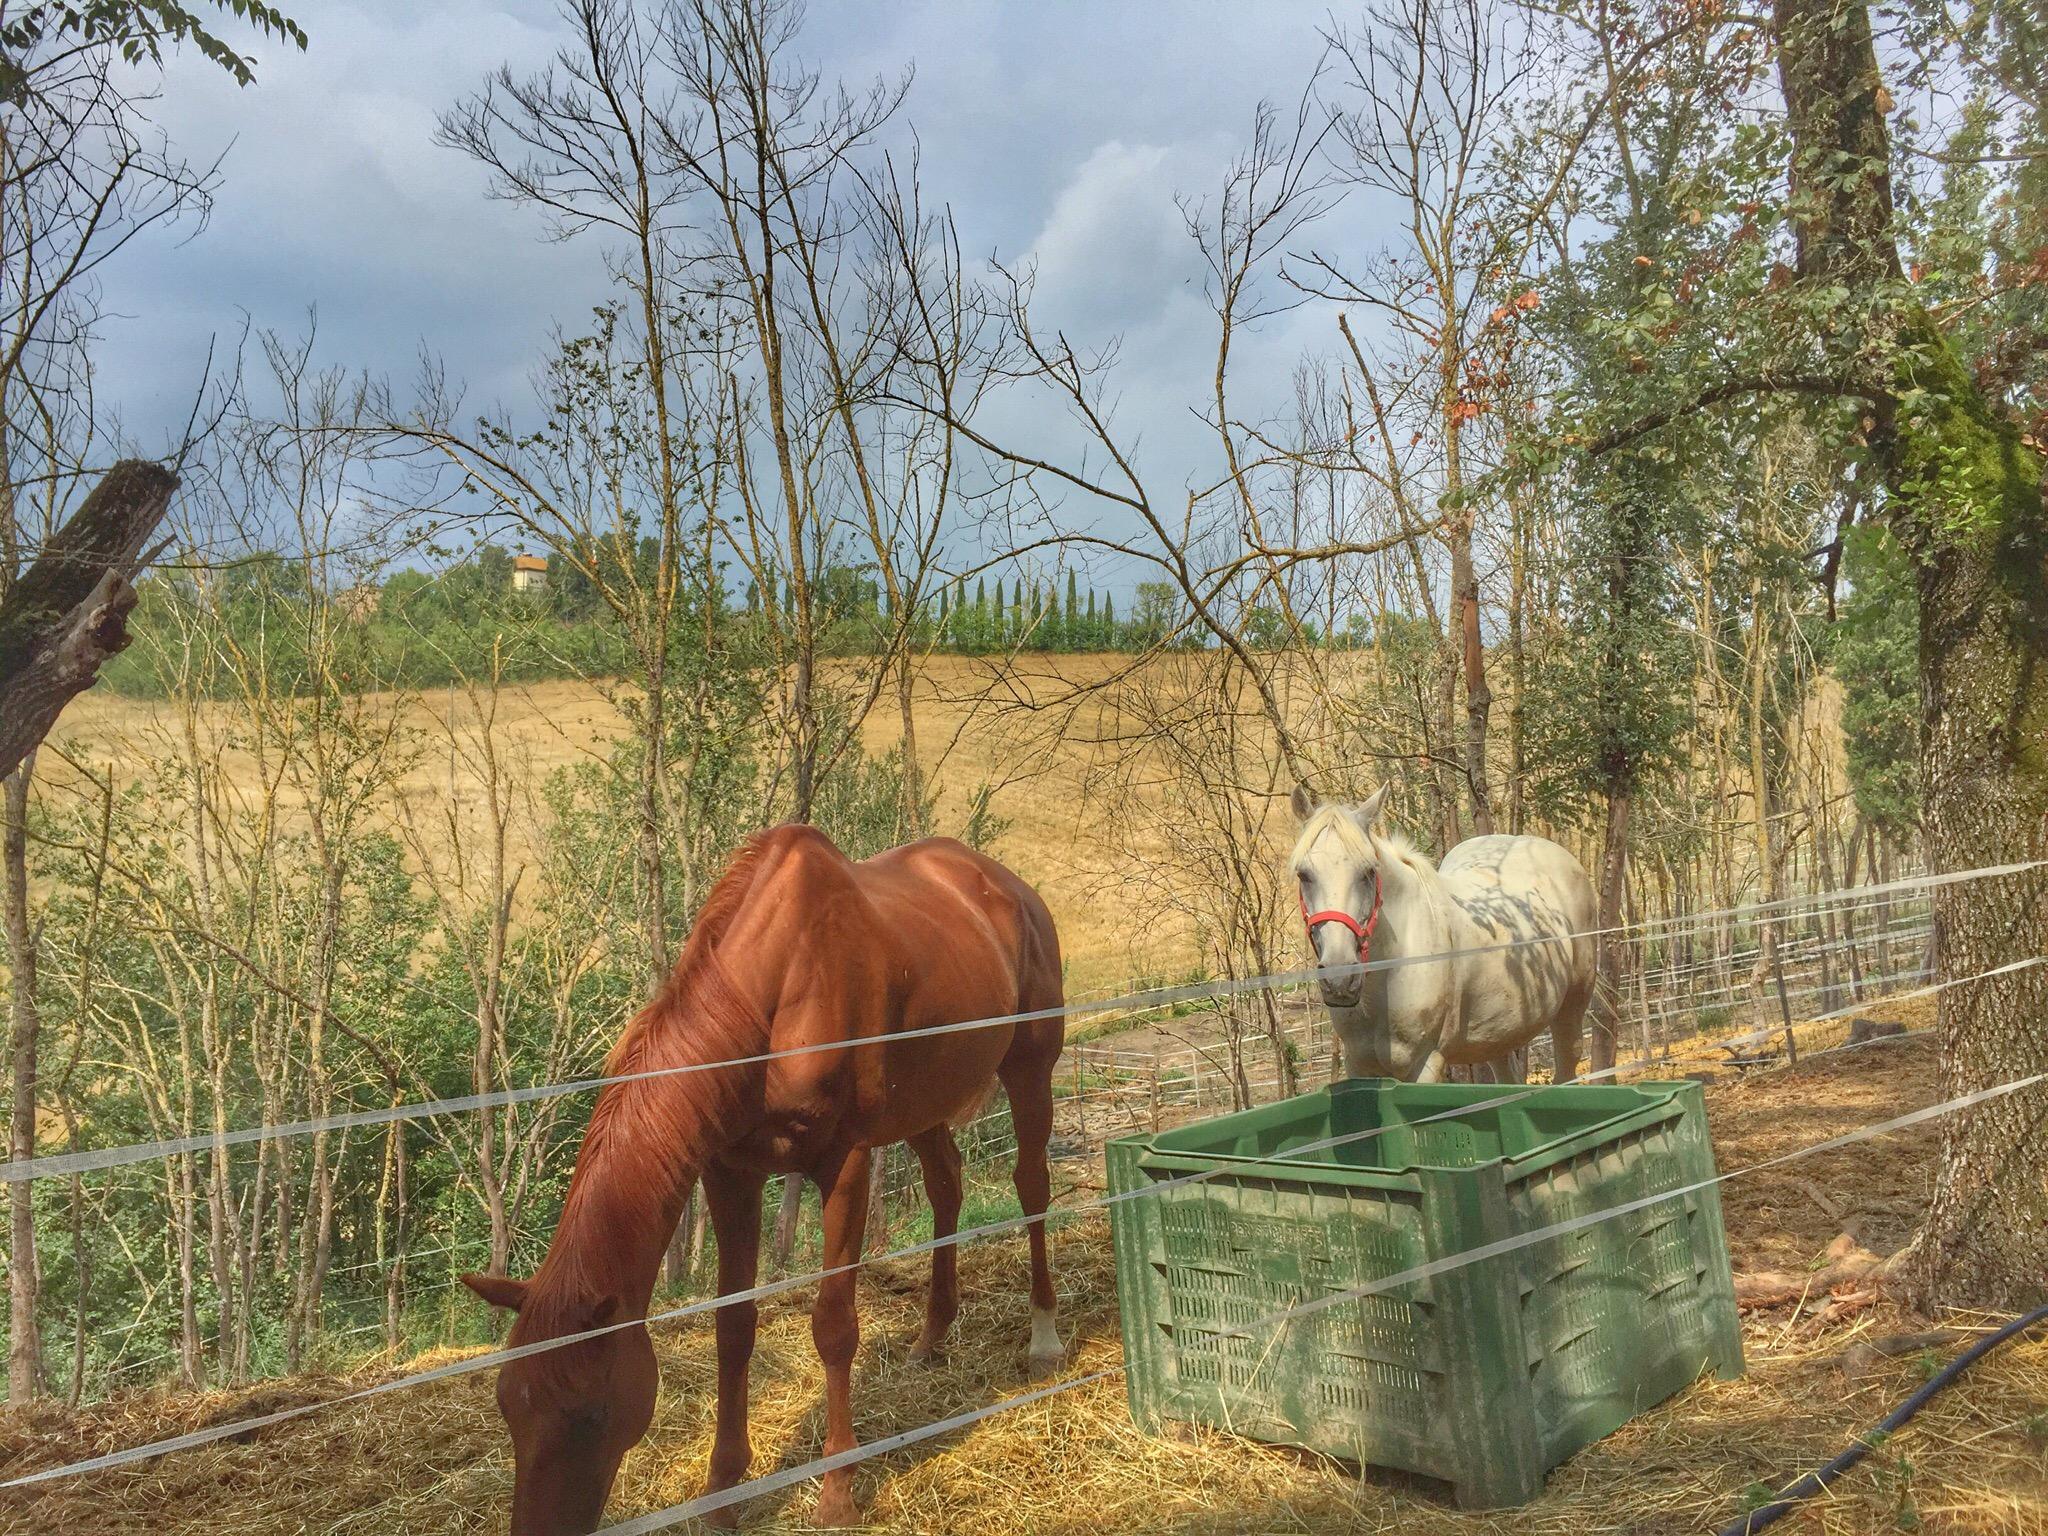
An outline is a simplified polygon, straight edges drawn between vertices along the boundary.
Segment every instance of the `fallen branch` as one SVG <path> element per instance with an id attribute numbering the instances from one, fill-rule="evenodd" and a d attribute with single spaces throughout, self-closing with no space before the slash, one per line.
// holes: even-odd
<path id="1" fill-rule="evenodd" d="M 1804 1273 L 1781 1271 L 1748 1272 L 1734 1276 L 1734 1291 L 1739 1311 L 1759 1310 L 1795 1302 L 1814 1295 L 1837 1295 L 1885 1285 L 1896 1268 L 1896 1255 L 1886 1259 L 1862 1248 L 1846 1232 L 1833 1241 L 1823 1255 L 1824 1263 L 1816 1270 Z"/>
<path id="2" fill-rule="evenodd" d="M 133 582 L 144 562 L 143 549 L 165 513 L 179 480 L 167 468 L 146 460 L 124 460 L 114 465 L 64 526 L 56 531 L 0 601 L 0 778 L 10 774 L 44 738 L 67 703 L 96 680 L 100 666 L 128 645 L 127 620 L 138 599 Z"/>

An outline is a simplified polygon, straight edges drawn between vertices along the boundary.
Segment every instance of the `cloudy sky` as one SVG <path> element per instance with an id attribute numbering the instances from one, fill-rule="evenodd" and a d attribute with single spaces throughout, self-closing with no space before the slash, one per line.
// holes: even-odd
<path id="1" fill-rule="evenodd" d="M 115 402 L 132 436 L 154 449 L 185 419 L 210 338 L 232 339 L 243 323 L 297 332 L 317 313 L 320 359 L 404 378 L 423 350 L 440 356 L 476 404 L 523 402 L 528 372 L 555 323 L 576 324 L 604 291 L 601 252 L 590 243 L 549 244 L 532 212 L 487 200 L 478 167 L 431 142 L 435 117 L 503 62 L 520 71 L 542 65 L 566 35 L 551 0 L 385 0 L 288 6 L 312 39 L 306 53 L 258 45 L 258 84 L 242 90 L 195 56 L 172 62 L 154 115 L 191 159 L 226 154 L 213 222 L 197 238 L 132 251 L 109 276 L 100 397 Z M 1326 4 L 1052 3 L 822 3 L 810 11 L 802 52 L 828 75 L 858 82 L 915 65 L 907 116 L 923 142 L 928 196 L 952 204 L 967 252 L 1036 259 L 1045 308 L 1079 339 L 1122 341 L 1117 392 L 1124 425 L 1143 433 L 1156 470 L 1180 480 L 1199 477 L 1190 408 L 1199 404 L 1215 339 L 1174 195 L 1208 191 L 1243 144 L 1260 98 L 1292 102 L 1319 58 Z M 1279 319 L 1245 342 L 1244 377 L 1280 405 L 1295 358 L 1335 340 L 1328 311 Z M 1328 234 L 1362 259 L 1377 236 L 1367 210 L 1354 202 Z"/>

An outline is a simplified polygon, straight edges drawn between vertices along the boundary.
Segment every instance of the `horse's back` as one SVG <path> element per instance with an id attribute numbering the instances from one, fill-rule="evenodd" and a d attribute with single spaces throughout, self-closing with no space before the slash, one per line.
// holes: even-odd
<path id="1" fill-rule="evenodd" d="M 1004 946 L 1016 948 L 1022 971 L 1037 972 L 1048 966 L 1056 978 L 1060 967 L 1057 933 L 1051 914 L 1035 888 L 1006 866 L 955 838 L 934 836 L 892 848 L 854 866 L 869 879 L 884 904 L 899 910 L 914 908 L 945 920 L 978 918 L 988 923 Z"/>
<path id="2" fill-rule="evenodd" d="M 1467 839 L 1449 851 L 1438 870 L 1449 893 L 1475 922 L 1506 937 L 1531 938 L 1583 934 L 1595 924 L 1598 902 L 1590 879 L 1576 857 L 1552 840 L 1530 835 L 1492 834 Z"/>

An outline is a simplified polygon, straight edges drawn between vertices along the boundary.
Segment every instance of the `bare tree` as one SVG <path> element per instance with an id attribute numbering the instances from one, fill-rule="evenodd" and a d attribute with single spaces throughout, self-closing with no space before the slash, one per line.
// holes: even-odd
<path id="1" fill-rule="evenodd" d="M 1377 439 L 1394 449 L 1387 397 L 1413 403 L 1420 441 L 1430 444 L 1426 466 L 1387 467 L 1387 475 L 1432 490 L 1449 568 L 1450 618 L 1439 698 L 1440 777 L 1452 771 L 1455 709 L 1461 680 L 1466 704 L 1462 746 L 1455 758 L 1476 832 L 1491 833 L 1496 823 L 1487 753 L 1492 693 L 1488 680 L 1474 535 L 1485 496 L 1468 462 L 1468 442 L 1503 385 L 1487 343 L 1512 311 L 1500 304 L 1520 266 L 1512 229 L 1503 229 L 1501 183 L 1487 174 L 1489 157 L 1510 126 L 1528 55 L 1503 40 L 1499 14 L 1484 0 L 1399 0 L 1370 10 L 1360 30 L 1333 32 L 1329 47 L 1347 98 L 1335 113 L 1344 180 L 1399 206 L 1405 243 L 1400 257 L 1384 256 L 1357 275 L 1340 259 L 1315 255 L 1299 262 L 1294 279 L 1325 298 L 1363 305 L 1386 322 L 1400 357 L 1369 361 L 1349 327 L 1344 332 L 1362 376 L 1384 368 L 1392 377 L 1370 392 Z M 1442 791 L 1445 847 L 1461 836 L 1457 801 Z"/>

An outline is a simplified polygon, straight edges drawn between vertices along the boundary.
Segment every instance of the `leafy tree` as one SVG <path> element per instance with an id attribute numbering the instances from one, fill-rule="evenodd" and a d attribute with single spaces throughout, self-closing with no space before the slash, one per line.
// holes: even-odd
<path id="1" fill-rule="evenodd" d="M 1140 582 L 1135 589 L 1136 606 L 1129 630 L 1127 648 L 1137 650 L 1161 644 L 1179 627 L 1182 611 L 1179 589 L 1167 582 Z"/>
<path id="2" fill-rule="evenodd" d="M 1913 284 L 1900 256 L 1889 108 L 1868 5 L 1855 0 L 1780 0 L 1773 17 L 1778 66 L 1794 154 L 1787 207 L 1798 242 L 1793 320 L 1855 411 L 1837 410 L 1830 425 L 1883 486 L 1883 518 L 1911 562 L 1919 597 L 1920 786 L 1929 856 L 1937 869 L 1977 867 L 2048 855 L 2048 518 L 2043 456 L 2004 401 L 1986 390 Z M 2038 1134 L 2048 1092 L 2037 1086 L 1944 1121 L 1942 1158 L 1920 1253 L 1926 1290 L 1943 1301 L 2018 1309 L 2041 1301 L 2048 1272 L 2048 1146 Z M 1957 1096 L 2048 1067 L 2048 1041 L 2037 1022 L 2048 1010 L 2048 976 L 2034 961 L 2048 950 L 2048 878 L 2038 872 L 1941 890 L 1934 897 L 1940 961 L 1950 978 L 2004 973 L 1942 993 L 1942 1092 Z M 2023 23 L 2005 37 L 2032 66 L 2027 132 L 2041 143 L 2043 33 Z"/>
<path id="3" fill-rule="evenodd" d="M 1855 529 L 1842 566 L 1847 589 L 1830 655 L 1843 690 L 1842 721 L 1847 770 L 1858 810 L 1866 820 L 1894 839 L 1902 839 L 1917 827 L 1919 815 L 1918 739 L 1921 708 L 1918 686 L 1918 599 L 1911 564 L 1894 539 L 1879 528 Z"/>
<path id="4" fill-rule="evenodd" d="M 19 8 L 0 22 L 0 96 L 15 100 L 37 88 L 47 64 L 39 64 L 37 51 L 49 44 L 113 48 L 127 64 L 162 63 L 165 46 L 188 43 L 245 87 L 254 82 L 254 65 L 209 25 L 208 11 L 230 14 L 254 27 L 260 35 L 282 39 L 305 49 L 308 40 L 300 27 L 277 8 L 258 0 L 216 0 L 196 8 L 170 0 L 41 0 Z"/>

